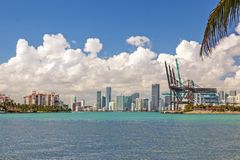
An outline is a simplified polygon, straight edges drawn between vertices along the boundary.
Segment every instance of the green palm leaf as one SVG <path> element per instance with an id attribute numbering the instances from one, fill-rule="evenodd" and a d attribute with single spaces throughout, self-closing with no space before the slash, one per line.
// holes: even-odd
<path id="1" fill-rule="evenodd" d="M 201 56 L 205 55 L 207 56 L 212 53 L 212 49 L 217 45 L 222 38 L 228 35 L 230 27 L 231 28 L 237 25 L 239 18 L 240 0 L 220 0 L 220 1 L 217 6 L 211 13 L 208 20 L 203 39 L 201 48 L 200 53 Z"/>

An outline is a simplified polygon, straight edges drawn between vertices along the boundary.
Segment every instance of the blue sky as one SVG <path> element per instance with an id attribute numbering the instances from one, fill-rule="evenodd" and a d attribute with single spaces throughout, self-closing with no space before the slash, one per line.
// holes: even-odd
<path id="1" fill-rule="evenodd" d="M 36 46 L 42 43 L 42 36 L 47 33 L 50 34 L 61 33 L 70 41 L 74 40 L 78 43 L 71 45 L 75 48 L 82 48 L 87 38 L 92 37 L 96 37 L 100 39 L 103 44 L 103 50 L 100 55 L 104 57 L 107 57 L 122 51 L 131 51 L 133 47 L 126 43 L 126 39 L 131 36 L 138 35 L 143 35 L 149 37 L 152 42 L 152 48 L 155 52 L 174 53 L 177 46 L 182 39 L 190 40 L 201 41 L 204 29 L 209 13 L 217 4 L 219 0 L 203 0 L 199 1 L 193 0 L 176 0 L 172 1 L 166 0 L 67 0 L 40 0 L 42 1 L 28 0 L 21 1 L 15 0 L 7 0 L 1 1 L 0 10 L 0 63 L 5 62 L 11 57 L 15 55 L 16 42 L 20 38 L 27 39 L 31 45 Z"/>

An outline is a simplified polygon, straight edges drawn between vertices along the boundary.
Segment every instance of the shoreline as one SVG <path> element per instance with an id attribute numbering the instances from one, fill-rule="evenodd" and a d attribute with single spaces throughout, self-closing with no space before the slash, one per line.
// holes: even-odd
<path id="1" fill-rule="evenodd" d="M 191 111 L 189 112 L 183 112 L 183 114 L 240 114 L 240 112 L 238 111 L 225 111 L 221 112 L 213 111 Z"/>
<path id="2" fill-rule="evenodd" d="M 158 113 L 165 114 L 184 114 L 193 115 L 200 114 L 198 115 L 205 114 L 232 114 L 236 115 L 239 114 L 240 116 L 240 111 L 226 111 L 222 112 L 214 111 L 203 111 L 197 110 L 199 111 L 191 111 L 187 112 L 181 111 L 163 111 Z M 71 112 L 62 111 L 58 112 L 0 112 L 0 114 L 24 114 L 41 113 L 81 113 L 79 112 Z M 142 112 L 127 112 L 130 113 L 144 113 Z M 84 113 L 95 113 L 93 112 L 81 112 Z M 103 112 L 94 112 L 97 113 L 105 113 Z M 148 112 L 151 113 L 153 112 Z"/>

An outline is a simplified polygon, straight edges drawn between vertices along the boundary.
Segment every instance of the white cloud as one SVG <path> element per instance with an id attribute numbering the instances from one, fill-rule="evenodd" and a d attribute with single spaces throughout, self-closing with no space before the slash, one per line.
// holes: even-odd
<path id="1" fill-rule="evenodd" d="M 97 57 L 97 53 L 98 53 L 102 50 L 103 46 L 99 39 L 97 38 L 88 38 L 85 44 L 85 46 L 84 51 L 86 52 L 90 52 L 90 57 L 94 58 Z"/>
<path id="2" fill-rule="evenodd" d="M 181 75 L 185 80 L 192 79 L 201 86 L 210 87 L 217 87 L 221 89 L 231 89 L 240 87 L 240 67 L 234 62 L 234 57 L 240 56 L 240 35 L 233 34 L 223 39 L 217 47 L 213 51 L 213 55 L 209 58 L 205 58 L 203 62 L 199 56 L 200 44 L 197 42 L 184 40 L 177 46 L 175 54 L 160 53 L 160 54 L 154 52 L 150 49 L 142 46 L 137 47 L 133 52 L 122 52 L 114 55 L 106 59 L 97 57 L 97 53 L 101 51 L 102 45 L 99 39 L 88 39 L 85 45 L 84 52 L 90 52 L 90 57 L 80 49 L 72 49 L 67 41 L 62 34 L 52 35 L 45 34 L 43 38 L 43 44 L 37 47 L 30 46 L 26 40 L 22 39 L 18 39 L 16 50 L 16 56 L 11 58 L 8 62 L 0 65 L 0 87 L 1 91 L 12 96 L 16 100 L 22 102 L 22 97 L 33 90 L 44 91 L 54 91 L 60 94 L 68 102 L 72 95 L 78 95 L 86 100 L 92 105 L 95 101 L 95 94 L 96 90 L 105 90 L 105 86 L 112 86 L 113 96 L 121 93 L 130 94 L 138 90 L 144 96 L 150 96 L 151 83 L 161 83 L 161 91 L 167 91 L 168 89 L 165 72 L 164 61 L 166 61 L 175 67 L 175 58 L 178 58 Z M 233 77 L 221 78 L 229 73 L 235 73 Z"/>
<path id="3" fill-rule="evenodd" d="M 141 46 L 142 47 L 146 46 L 145 45 L 150 43 L 150 39 L 148 37 L 144 36 L 133 36 L 129 37 L 126 41 L 127 43 L 134 46 L 139 47 Z"/>
<path id="4" fill-rule="evenodd" d="M 239 23 L 235 30 L 239 35 L 240 33 L 240 23 Z"/>

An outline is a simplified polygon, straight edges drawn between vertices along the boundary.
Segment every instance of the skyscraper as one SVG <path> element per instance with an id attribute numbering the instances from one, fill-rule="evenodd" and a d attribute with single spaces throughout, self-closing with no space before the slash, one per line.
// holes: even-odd
<path id="1" fill-rule="evenodd" d="M 167 94 L 164 98 L 164 110 L 167 110 L 165 109 L 170 110 L 170 96 L 168 95 Z"/>
<path id="2" fill-rule="evenodd" d="M 112 111 L 117 111 L 116 102 L 114 101 L 110 101 L 109 104 L 109 110 Z"/>
<path id="3" fill-rule="evenodd" d="M 131 110 L 132 96 L 124 96 L 124 110 L 126 111 L 130 111 Z"/>
<path id="4" fill-rule="evenodd" d="M 220 100 L 224 100 L 225 98 L 225 92 L 223 91 L 219 91 L 218 94 Z"/>
<path id="5" fill-rule="evenodd" d="M 151 110 L 154 111 L 159 111 L 159 104 L 160 100 L 159 102 L 160 94 L 160 84 L 152 84 L 152 105 Z"/>
<path id="6" fill-rule="evenodd" d="M 137 111 L 141 111 L 142 109 L 142 100 L 140 98 L 136 98 L 136 102 L 134 103 L 136 103 L 136 107 Z"/>
<path id="7" fill-rule="evenodd" d="M 97 109 L 100 109 L 101 107 L 101 91 L 97 91 L 96 105 Z"/>
<path id="8" fill-rule="evenodd" d="M 109 103 L 111 100 L 111 87 L 106 87 L 106 109 L 109 110 Z"/>
<path id="9" fill-rule="evenodd" d="M 117 110 L 118 111 L 123 111 L 124 107 L 124 97 L 122 94 L 121 96 L 117 96 L 116 99 L 117 100 L 116 104 L 117 108 L 116 106 Z"/>
<path id="10" fill-rule="evenodd" d="M 138 99 L 140 96 L 140 94 L 136 92 L 137 93 L 134 93 L 130 96 L 132 96 L 132 103 L 135 103 L 137 97 Z"/>
<path id="11" fill-rule="evenodd" d="M 232 90 L 229 92 L 229 96 L 236 96 L 237 92 L 236 94 L 236 90 Z"/>
<path id="12" fill-rule="evenodd" d="M 106 105 L 106 97 L 104 96 L 102 96 L 101 104 L 101 108 L 104 108 Z"/>
<path id="13" fill-rule="evenodd" d="M 226 101 L 226 96 L 224 91 L 219 91 L 218 94 L 219 98 L 219 102 L 222 103 L 224 103 L 225 105 Z"/>

